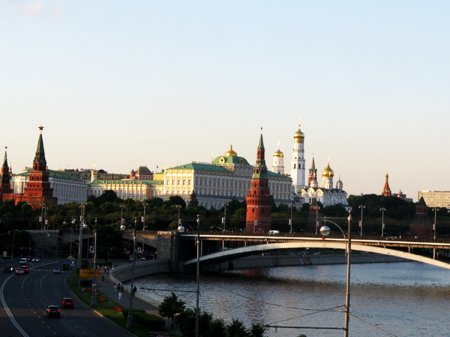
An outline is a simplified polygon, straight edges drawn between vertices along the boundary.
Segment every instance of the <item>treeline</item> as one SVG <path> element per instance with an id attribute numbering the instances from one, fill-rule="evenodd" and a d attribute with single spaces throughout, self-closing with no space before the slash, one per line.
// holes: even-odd
<path id="1" fill-rule="evenodd" d="M 143 201 L 119 199 L 114 191 L 106 191 L 101 197 L 90 197 L 82 206 L 78 203 L 70 203 L 62 205 L 49 205 L 41 209 L 33 210 L 28 204 L 22 203 L 15 205 L 11 202 L 0 203 L 0 245 L 9 247 L 15 231 L 17 243 L 28 240 L 26 235 L 18 232 L 25 229 L 79 229 L 81 208 L 84 207 L 86 224 L 91 228 L 96 225 L 100 239 L 120 247 L 121 236 L 119 229 L 122 222 L 129 228 L 135 227 L 142 231 L 144 223 L 147 230 L 167 230 L 176 229 L 179 219 L 187 230 L 195 230 L 197 226 L 197 214 L 200 217 L 200 231 L 241 231 L 245 228 L 246 204 L 235 199 L 226 204 L 226 218 L 223 224 L 225 209 L 207 209 L 199 205 L 195 192 L 187 203 L 180 196 L 173 196 L 166 200 L 154 198 Z M 348 201 L 351 207 L 354 226 L 353 230 L 358 232 L 358 223 L 361 217 L 361 205 L 364 219 L 364 233 L 379 235 L 381 228 L 382 209 L 384 209 L 384 221 L 386 225 L 386 235 L 400 235 L 409 231 L 409 226 L 415 215 L 416 204 L 394 197 L 386 197 L 371 194 L 358 196 L 350 195 Z M 272 228 L 284 232 L 290 232 L 290 218 L 293 232 L 312 232 L 311 221 L 315 220 L 315 214 L 310 214 L 310 204 L 299 205 L 295 203 L 295 208 L 285 204 L 272 206 Z M 319 217 L 335 217 L 344 219 L 347 215 L 347 209 L 341 205 L 325 207 L 319 203 Z M 437 208 L 436 213 L 439 234 L 450 234 L 450 215 L 446 208 Z M 430 208 L 427 213 L 432 223 L 434 211 Z M 100 245 L 98 253 L 102 254 Z"/>

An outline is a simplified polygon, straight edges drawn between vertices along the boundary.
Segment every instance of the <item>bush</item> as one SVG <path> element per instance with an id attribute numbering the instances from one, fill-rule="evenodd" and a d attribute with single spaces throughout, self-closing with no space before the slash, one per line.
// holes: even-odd
<path id="1" fill-rule="evenodd" d="M 153 315 L 146 313 L 144 310 L 136 309 L 134 310 L 133 311 L 133 319 L 136 324 L 143 325 L 150 331 L 158 331 L 165 330 L 165 322 L 161 317 Z M 126 309 L 122 311 L 125 318 L 128 316 L 128 309 Z"/>

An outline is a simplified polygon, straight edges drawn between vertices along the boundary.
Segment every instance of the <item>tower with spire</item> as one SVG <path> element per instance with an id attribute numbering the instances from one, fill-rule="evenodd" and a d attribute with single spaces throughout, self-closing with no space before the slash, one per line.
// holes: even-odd
<path id="1" fill-rule="evenodd" d="M 13 191 L 11 187 L 11 172 L 8 164 L 7 153 L 7 147 L 5 147 L 5 151 L 3 164 L 1 170 L 1 177 L 0 196 L 0 200 L 3 201 L 14 200 Z"/>
<path id="2" fill-rule="evenodd" d="M 18 195 L 15 202 L 19 202 L 23 201 L 29 203 L 33 209 L 43 208 L 43 205 L 56 204 L 56 198 L 53 197 L 53 190 L 50 185 L 49 178 L 49 173 L 46 160 L 43 139 L 42 135 L 43 127 L 39 126 L 40 133 L 33 163 L 33 168 L 29 175 L 28 181 L 25 186 L 23 195 Z"/>
<path id="3" fill-rule="evenodd" d="M 304 138 L 305 138 L 304 134 L 301 130 L 299 124 L 299 128 L 294 134 L 294 140 L 292 156 L 291 169 L 291 176 L 294 188 L 296 193 L 305 186 L 305 169 L 304 146 Z"/>
<path id="4" fill-rule="evenodd" d="M 312 161 L 311 168 L 309 169 L 308 182 L 308 186 L 310 187 L 317 188 L 318 186 L 317 174 L 317 170 L 315 164 L 315 160 L 313 156 Z"/>
<path id="5" fill-rule="evenodd" d="M 388 197 L 392 196 L 391 190 L 390 188 L 388 178 L 389 180 L 389 176 L 386 172 L 385 178 L 385 182 L 382 193 L 382 196 Z"/>
<path id="6" fill-rule="evenodd" d="M 246 197 L 247 210 L 246 215 L 246 230 L 248 233 L 269 232 L 271 225 L 271 217 L 272 197 L 270 193 L 268 182 L 267 171 L 265 160 L 265 151 L 262 132 L 261 134 L 257 151 L 257 157 L 256 164 L 253 169 L 253 172 L 250 184 L 250 189 Z"/>

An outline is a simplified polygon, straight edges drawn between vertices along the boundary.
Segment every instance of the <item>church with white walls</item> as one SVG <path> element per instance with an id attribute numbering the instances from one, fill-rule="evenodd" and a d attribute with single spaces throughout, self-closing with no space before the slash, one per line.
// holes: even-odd
<path id="1" fill-rule="evenodd" d="M 331 169 L 329 161 L 322 172 L 320 183 L 317 174 L 314 157 L 312 158 L 310 167 L 308 173 L 308 178 L 306 183 L 306 163 L 304 154 L 305 148 L 305 136 L 300 127 L 294 134 L 294 139 L 291 162 L 291 176 L 294 189 L 301 204 L 306 203 L 312 204 L 314 199 L 319 202 L 324 206 L 329 206 L 341 204 L 345 206 L 348 205 L 347 198 L 347 194 L 344 190 L 342 181 L 339 179 L 334 186 L 334 171 Z M 284 155 L 282 151 L 278 149 L 273 156 L 273 160 L 272 171 L 283 175 L 285 174 L 284 159 Z"/>

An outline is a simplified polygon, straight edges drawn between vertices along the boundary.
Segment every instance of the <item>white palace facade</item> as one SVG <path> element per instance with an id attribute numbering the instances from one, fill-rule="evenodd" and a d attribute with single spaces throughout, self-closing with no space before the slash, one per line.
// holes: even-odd
<path id="1" fill-rule="evenodd" d="M 239 201 L 243 201 L 250 188 L 250 184 L 253 168 L 245 158 L 238 156 L 236 152 L 231 147 L 223 156 L 219 156 L 210 163 L 203 163 L 193 162 L 167 169 L 160 173 L 154 175 L 154 181 L 160 180 L 161 184 L 155 184 L 156 195 L 162 198 L 166 198 L 177 195 L 182 197 L 187 203 L 190 199 L 194 191 L 200 206 L 207 208 L 213 208 L 217 209 L 221 208 L 228 202 L 234 199 Z M 268 171 L 269 183 L 269 187 L 274 200 L 277 205 L 282 203 L 290 204 L 292 200 L 294 191 L 291 178 L 285 175 Z"/>

